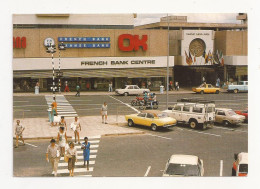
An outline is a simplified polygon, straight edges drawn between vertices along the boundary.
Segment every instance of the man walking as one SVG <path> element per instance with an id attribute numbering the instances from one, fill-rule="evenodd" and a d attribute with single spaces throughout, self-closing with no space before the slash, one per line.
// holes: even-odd
<path id="1" fill-rule="evenodd" d="M 112 87 L 113 85 L 111 81 L 109 84 L 109 92 L 112 92 Z"/>
<path id="2" fill-rule="evenodd" d="M 102 122 L 103 123 L 107 124 L 107 112 L 108 108 L 106 103 L 105 101 L 101 108 Z M 104 116 L 105 118 L 105 123 L 104 120 Z"/>
<path id="3" fill-rule="evenodd" d="M 17 120 L 17 122 L 15 130 L 16 140 L 16 144 L 15 148 L 18 148 L 18 144 L 19 136 L 23 142 L 23 145 L 25 145 L 23 137 L 23 135 L 22 135 L 24 130 L 26 129 L 21 125 L 23 124 L 20 124 L 20 120 Z"/>
<path id="4" fill-rule="evenodd" d="M 220 80 L 221 79 L 217 78 L 216 85 L 216 87 L 220 87 Z"/>
<path id="5" fill-rule="evenodd" d="M 60 157 L 60 149 L 58 145 L 56 143 L 55 139 L 51 139 L 50 143 L 51 143 L 48 147 L 46 153 L 46 161 L 51 163 L 53 172 L 52 173 L 55 177 L 57 176 L 57 172 L 58 164 Z"/>
<path id="6" fill-rule="evenodd" d="M 75 96 L 81 97 L 80 96 L 80 88 L 79 84 L 77 84 L 76 89 L 77 92 Z"/>

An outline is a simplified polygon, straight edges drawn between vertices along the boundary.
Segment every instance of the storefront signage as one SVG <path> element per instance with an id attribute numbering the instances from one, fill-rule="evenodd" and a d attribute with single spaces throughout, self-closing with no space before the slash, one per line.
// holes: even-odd
<path id="1" fill-rule="evenodd" d="M 18 37 L 13 37 L 13 48 L 21 49 L 22 48 L 26 48 L 26 37 L 20 37 L 22 38 Z"/>
<path id="2" fill-rule="evenodd" d="M 81 61 L 81 66 L 88 66 L 105 65 L 113 65 L 111 66 L 116 65 L 114 66 L 119 65 L 134 65 L 132 64 L 138 65 L 155 64 L 155 60 L 133 60 L 127 61 L 129 60 L 124 61 L 118 60 L 113 60 L 109 61 Z"/>
<path id="3" fill-rule="evenodd" d="M 46 38 L 44 41 L 44 46 L 47 47 L 51 45 L 55 45 L 55 43 L 54 39 L 49 37 L 50 38 Z"/>
<path id="4" fill-rule="evenodd" d="M 140 40 L 138 35 L 124 34 L 123 34 L 119 36 L 118 41 L 118 46 L 121 51 L 127 51 L 125 52 L 132 51 L 138 51 L 141 46 L 144 51 L 148 50 L 147 49 L 147 45 L 146 43 L 148 38 L 147 35 L 142 35 L 142 37 Z M 124 40 L 128 40 L 129 41 L 129 45 L 128 46 L 124 46 Z"/>
<path id="5" fill-rule="evenodd" d="M 110 37 L 58 37 L 58 41 L 61 42 L 110 42 Z"/>
<path id="6" fill-rule="evenodd" d="M 98 43 L 84 44 L 85 43 L 76 44 L 72 44 L 64 43 L 65 47 L 68 48 L 110 48 L 110 44 Z"/>
<path id="7" fill-rule="evenodd" d="M 110 48 L 110 43 L 106 43 L 106 42 L 110 42 L 110 37 L 58 37 L 58 41 L 61 42 L 97 42 L 95 43 L 64 43 L 65 47 L 68 48 Z"/>

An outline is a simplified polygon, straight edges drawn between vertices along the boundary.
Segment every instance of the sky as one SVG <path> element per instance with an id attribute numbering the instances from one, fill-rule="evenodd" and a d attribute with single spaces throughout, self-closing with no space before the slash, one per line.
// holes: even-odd
<path id="1" fill-rule="evenodd" d="M 237 13 L 217 13 L 219 14 L 213 13 L 179 13 L 173 14 L 169 13 L 169 16 L 173 15 L 176 16 L 187 16 L 187 22 L 193 22 L 212 23 L 236 23 L 238 24 L 242 22 L 236 20 Z M 160 18 L 166 16 L 167 14 L 168 13 L 160 14 L 142 14 L 137 13 L 137 18 L 135 18 L 134 24 L 135 26 L 152 23 L 159 22 L 160 22 Z"/>

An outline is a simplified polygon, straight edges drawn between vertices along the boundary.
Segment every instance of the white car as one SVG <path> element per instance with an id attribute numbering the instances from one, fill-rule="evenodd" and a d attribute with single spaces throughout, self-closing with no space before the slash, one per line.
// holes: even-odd
<path id="1" fill-rule="evenodd" d="M 234 157 L 235 161 L 233 163 L 232 172 L 232 176 L 247 176 L 248 174 L 248 153 L 246 152 L 242 152 L 238 154 L 234 154 Z"/>
<path id="2" fill-rule="evenodd" d="M 164 171 L 163 174 L 164 177 L 171 176 L 203 176 L 204 174 L 203 160 L 199 159 L 197 156 L 191 155 L 181 155 L 177 154 L 179 155 L 172 155 L 170 158 L 167 163 Z"/>
<path id="3" fill-rule="evenodd" d="M 150 90 L 148 89 L 142 89 L 140 88 L 136 85 L 125 85 L 125 88 L 121 89 L 116 89 L 115 92 L 116 94 L 121 95 L 127 96 L 130 95 L 134 95 L 143 94 L 144 91 L 148 92 L 149 94 Z"/>
<path id="4" fill-rule="evenodd" d="M 243 123 L 245 119 L 245 116 L 236 114 L 232 109 L 224 108 L 216 108 L 215 121 L 217 123 L 223 124 L 223 125 L 227 126 L 232 124 L 233 125 L 237 125 Z"/>

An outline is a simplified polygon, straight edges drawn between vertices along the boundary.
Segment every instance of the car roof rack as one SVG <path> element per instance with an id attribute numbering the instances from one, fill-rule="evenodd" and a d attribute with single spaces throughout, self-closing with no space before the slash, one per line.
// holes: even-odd
<path id="1" fill-rule="evenodd" d="M 211 103 L 215 103 L 215 101 L 205 100 L 201 98 L 197 99 L 199 98 L 193 99 L 195 98 L 183 98 L 176 101 L 179 102 L 183 102 L 198 103 L 207 104 Z"/>

